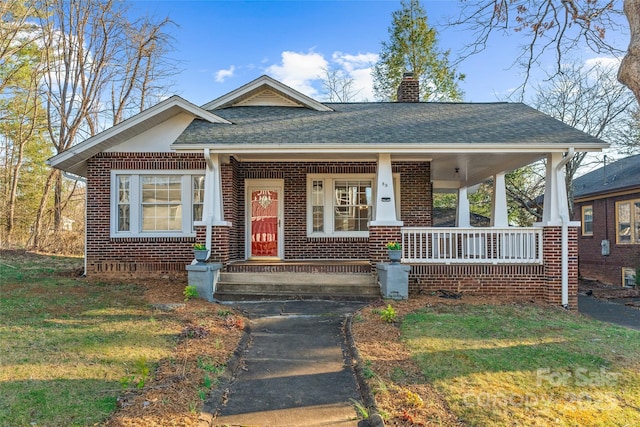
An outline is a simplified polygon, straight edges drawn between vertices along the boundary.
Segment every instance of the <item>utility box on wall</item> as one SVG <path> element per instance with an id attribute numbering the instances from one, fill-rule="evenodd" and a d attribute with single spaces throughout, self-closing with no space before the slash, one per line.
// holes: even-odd
<path id="1" fill-rule="evenodd" d="M 602 240 L 601 243 L 601 252 L 603 256 L 609 256 L 610 254 L 610 241 L 608 240 Z"/>

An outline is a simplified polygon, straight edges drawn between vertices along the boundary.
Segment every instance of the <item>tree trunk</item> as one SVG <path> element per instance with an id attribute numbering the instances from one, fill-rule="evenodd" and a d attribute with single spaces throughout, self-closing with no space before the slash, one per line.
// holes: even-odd
<path id="1" fill-rule="evenodd" d="M 621 63 L 618 74 L 618 80 L 631 90 L 640 104 L 640 0 L 624 0 L 624 12 L 629 23 L 630 33 L 630 42 L 627 53 Z"/>
<path id="2" fill-rule="evenodd" d="M 44 215 L 47 208 L 47 203 L 53 180 L 56 175 L 59 175 L 59 171 L 52 169 L 49 174 L 45 183 L 39 207 L 36 214 L 36 218 L 34 222 L 32 237 L 32 246 L 35 250 L 38 248 L 41 242 L 42 224 Z"/>

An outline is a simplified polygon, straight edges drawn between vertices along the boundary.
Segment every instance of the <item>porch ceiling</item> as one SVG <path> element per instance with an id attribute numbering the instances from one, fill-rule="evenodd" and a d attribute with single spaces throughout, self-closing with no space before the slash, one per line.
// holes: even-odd
<path id="1" fill-rule="evenodd" d="M 392 154 L 392 161 L 431 161 L 431 178 L 434 183 L 434 188 L 443 190 L 475 185 L 483 182 L 500 172 L 507 172 L 534 162 L 544 157 L 549 151 L 527 152 L 515 152 L 497 152 L 431 153 L 404 153 Z M 332 153 L 249 153 L 235 154 L 224 156 L 223 161 L 227 161 L 230 156 L 241 162 L 266 162 L 299 161 L 304 162 L 333 161 L 377 162 L 378 153 L 356 153 L 334 152 Z"/>

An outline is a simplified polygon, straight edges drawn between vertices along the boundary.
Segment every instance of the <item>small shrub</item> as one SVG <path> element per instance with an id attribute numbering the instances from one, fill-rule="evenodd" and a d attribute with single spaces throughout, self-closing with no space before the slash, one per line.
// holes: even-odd
<path id="1" fill-rule="evenodd" d="M 381 316 L 382 320 L 388 323 L 392 323 L 396 321 L 397 314 L 395 310 L 391 305 L 392 304 L 388 304 L 387 308 L 383 310 L 381 310 Z"/>
<path id="2" fill-rule="evenodd" d="M 187 285 L 189 286 L 186 286 L 183 292 L 183 294 L 185 297 L 184 301 L 188 301 L 189 299 L 197 297 L 198 295 L 196 286 L 192 285 Z"/>
<path id="3" fill-rule="evenodd" d="M 352 403 L 356 411 L 361 418 L 365 420 L 369 418 L 369 413 L 366 407 L 360 402 L 352 398 L 350 400 Z"/>
<path id="4" fill-rule="evenodd" d="M 371 367 L 371 362 L 370 360 L 366 360 L 364 365 L 362 369 L 363 375 L 366 379 L 370 379 L 374 377 L 375 373 Z"/>

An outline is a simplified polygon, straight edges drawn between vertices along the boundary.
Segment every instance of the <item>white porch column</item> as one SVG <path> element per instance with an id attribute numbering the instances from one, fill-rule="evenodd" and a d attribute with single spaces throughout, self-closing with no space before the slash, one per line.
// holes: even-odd
<path id="1" fill-rule="evenodd" d="M 387 153 L 378 154 L 376 188 L 376 198 L 374 202 L 375 210 L 375 219 L 369 223 L 373 226 L 402 226 L 403 222 L 398 220 L 396 216 L 396 205 L 394 193 L 393 178 L 391 162 L 391 155 Z"/>
<path id="2" fill-rule="evenodd" d="M 210 154 L 209 149 L 206 148 L 204 154 L 207 166 L 205 176 L 205 190 L 203 212 L 203 220 L 207 225 L 222 226 L 228 226 L 231 224 L 224 220 L 220 161 L 218 154 Z"/>
<path id="3" fill-rule="evenodd" d="M 543 216 L 540 225 L 546 226 L 555 225 L 561 225 L 563 217 L 568 219 L 569 217 L 564 168 L 560 166 L 564 158 L 562 153 L 552 153 L 547 155 L 546 170 L 545 189 L 543 207 Z"/>
<path id="4" fill-rule="evenodd" d="M 508 227 L 508 214 L 506 196 L 505 173 L 501 172 L 493 176 L 493 188 L 492 207 L 491 226 L 496 227 Z"/>
<path id="5" fill-rule="evenodd" d="M 470 227 L 470 207 L 467 192 L 467 187 L 462 187 L 458 189 L 458 199 L 456 215 L 456 227 Z"/>

